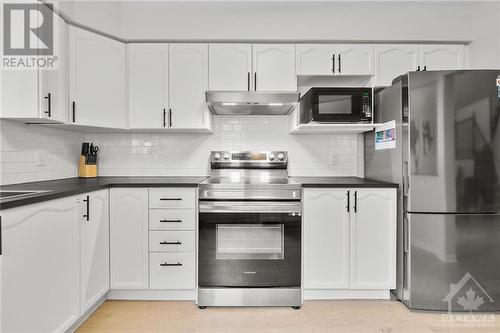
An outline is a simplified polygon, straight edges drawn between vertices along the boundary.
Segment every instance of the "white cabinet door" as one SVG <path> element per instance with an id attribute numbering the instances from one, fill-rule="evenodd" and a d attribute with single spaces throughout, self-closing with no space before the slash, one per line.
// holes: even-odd
<path id="1" fill-rule="evenodd" d="M 251 44 L 209 44 L 209 90 L 239 90 L 244 91 L 251 90 L 253 78 L 252 77 L 252 48 Z"/>
<path id="2" fill-rule="evenodd" d="M 129 127 L 134 129 L 137 128 L 162 128 L 167 127 L 168 89 L 168 44 L 148 43 L 128 44 L 128 69 Z"/>
<path id="3" fill-rule="evenodd" d="M 148 188 L 110 188 L 110 287 L 112 289 L 148 289 L 149 285 L 148 278 L 149 265 L 148 264 Z"/>
<path id="4" fill-rule="evenodd" d="M 254 81 L 254 89 L 260 91 L 293 91 L 297 90 L 297 81 L 295 69 L 295 45 L 291 44 L 253 44 L 253 59 Z"/>
<path id="5" fill-rule="evenodd" d="M 208 109 L 206 102 L 205 93 L 208 88 L 208 44 L 186 44 L 170 44 L 169 51 L 169 85 L 170 115 L 170 127 L 175 128 L 209 128 Z"/>
<path id="6" fill-rule="evenodd" d="M 335 55 L 337 59 L 336 71 L 336 75 L 374 75 L 374 45 L 370 44 L 337 44 Z"/>
<path id="7" fill-rule="evenodd" d="M 124 43 L 69 25 L 69 91 L 70 113 L 70 123 L 90 126 L 114 128 L 126 128 L 126 67 L 125 63 L 126 53 Z"/>
<path id="8" fill-rule="evenodd" d="M 81 312 L 83 314 L 93 306 L 109 289 L 109 207 L 108 190 L 101 190 L 82 195 L 82 218 L 80 224 L 80 242 L 81 286 L 80 290 Z"/>
<path id="9" fill-rule="evenodd" d="M 321 188 L 305 188 L 304 193 L 304 208 L 303 212 L 304 234 L 304 289 L 349 289 L 349 232 L 348 193 L 347 189 Z"/>
<path id="10" fill-rule="evenodd" d="M 68 90 L 67 55 L 66 49 L 67 47 L 67 26 L 64 20 L 54 13 L 54 30 L 58 32 L 54 41 L 55 54 L 57 54 L 57 69 L 51 70 L 45 70 L 43 69 L 39 71 L 39 87 L 40 109 L 39 113 L 41 118 L 60 123 L 68 123 Z"/>
<path id="11" fill-rule="evenodd" d="M 2 260 L 0 300 L 1 317 L 0 332 L 65 332 L 79 317 L 79 265 L 78 224 L 80 216 L 80 205 L 76 197 L 68 197 L 1 211 L 2 213 Z"/>
<path id="12" fill-rule="evenodd" d="M 417 70 L 420 65 L 419 45 L 415 44 L 414 45 L 408 44 L 380 44 L 375 46 L 375 69 L 376 67 L 375 82 L 375 86 L 391 86 L 393 79 L 407 72 Z"/>
<path id="13" fill-rule="evenodd" d="M 350 289 L 395 289 L 396 266 L 396 189 L 359 188 L 351 190 L 353 206 L 351 220 L 350 260 L 351 262 Z"/>
<path id="14" fill-rule="evenodd" d="M 1 82 L 0 109 L 0 117 L 7 119 L 37 119 L 39 116 L 38 80 L 38 71 L 34 70 L 1 70 L 0 77 Z"/>
<path id="15" fill-rule="evenodd" d="M 431 44 L 427 45 L 421 45 L 420 52 L 420 56 L 422 69 L 431 70 L 452 70 L 464 68 L 465 63 L 464 59 L 465 55 L 465 47 L 462 45 L 448 45 Z"/>
<path id="16" fill-rule="evenodd" d="M 330 44 L 296 44 L 296 69 L 297 75 L 331 75 L 335 74 L 335 65 L 336 59 L 334 58 L 335 52 L 335 46 Z"/>

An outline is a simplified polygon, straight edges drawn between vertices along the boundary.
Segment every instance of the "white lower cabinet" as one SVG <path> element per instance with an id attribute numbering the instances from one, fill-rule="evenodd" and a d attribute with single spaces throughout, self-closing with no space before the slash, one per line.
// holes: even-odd
<path id="1" fill-rule="evenodd" d="M 108 189 L 88 193 L 81 196 L 83 204 L 82 207 L 83 212 L 80 224 L 80 248 L 81 280 L 81 312 L 84 313 L 92 307 L 100 298 L 106 294 L 109 289 L 109 206 Z"/>
<path id="2" fill-rule="evenodd" d="M 148 289 L 149 285 L 148 270 L 149 270 L 148 259 L 148 188 L 110 188 L 110 289 Z"/>
<path id="3" fill-rule="evenodd" d="M 314 294 L 322 298 L 321 292 L 326 292 L 330 290 L 344 290 L 344 296 L 359 290 L 386 291 L 395 288 L 396 260 L 396 188 L 304 188 L 304 207 L 303 211 L 304 235 L 304 289 L 307 295 L 307 290 L 321 290 L 320 294 Z"/>
<path id="4" fill-rule="evenodd" d="M 2 212 L 2 246 L 1 307 L 1 332 L 64 332 L 80 317 L 79 290 L 79 224 L 81 208 L 77 195 L 60 199 L 4 210 Z"/>
<path id="5" fill-rule="evenodd" d="M 150 289 L 167 289 L 171 290 L 180 289 L 195 289 L 195 253 L 150 253 Z"/>

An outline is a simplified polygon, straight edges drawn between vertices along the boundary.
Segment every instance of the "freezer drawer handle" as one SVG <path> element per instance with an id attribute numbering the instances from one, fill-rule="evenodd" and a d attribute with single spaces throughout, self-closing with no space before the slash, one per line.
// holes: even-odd
<path id="1" fill-rule="evenodd" d="M 164 219 L 159 221 L 162 223 L 180 223 L 183 221 L 180 219 L 172 220 Z"/>
<path id="2" fill-rule="evenodd" d="M 179 241 L 174 242 L 162 241 L 161 243 L 160 241 L 160 245 L 180 245 L 183 243 Z"/>
<path id="3" fill-rule="evenodd" d="M 174 266 L 182 266 L 182 262 L 181 264 L 180 262 L 172 264 L 165 262 L 166 263 L 162 263 L 159 265 L 163 267 Z"/>
<path id="4" fill-rule="evenodd" d="M 163 201 L 180 201 L 183 199 L 181 198 L 161 198 L 158 200 Z"/>

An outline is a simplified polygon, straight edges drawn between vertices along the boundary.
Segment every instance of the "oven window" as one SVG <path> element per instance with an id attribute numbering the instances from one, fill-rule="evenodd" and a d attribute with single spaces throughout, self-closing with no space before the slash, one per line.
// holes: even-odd
<path id="1" fill-rule="evenodd" d="M 326 95 L 318 94 L 318 114 L 352 114 L 352 95 L 330 95 L 324 94 Z"/>
<path id="2" fill-rule="evenodd" d="M 283 260 L 284 256 L 284 224 L 216 224 L 216 259 L 230 259 L 234 260 L 249 259 L 272 260 Z"/>

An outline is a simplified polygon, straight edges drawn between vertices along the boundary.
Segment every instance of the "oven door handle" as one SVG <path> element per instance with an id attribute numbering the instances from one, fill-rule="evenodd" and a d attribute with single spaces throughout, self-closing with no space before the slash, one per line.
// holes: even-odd
<path id="1" fill-rule="evenodd" d="M 199 212 L 202 213 L 290 213 L 301 214 L 302 209 L 300 201 L 282 202 L 251 201 L 250 201 L 199 201 Z"/>

